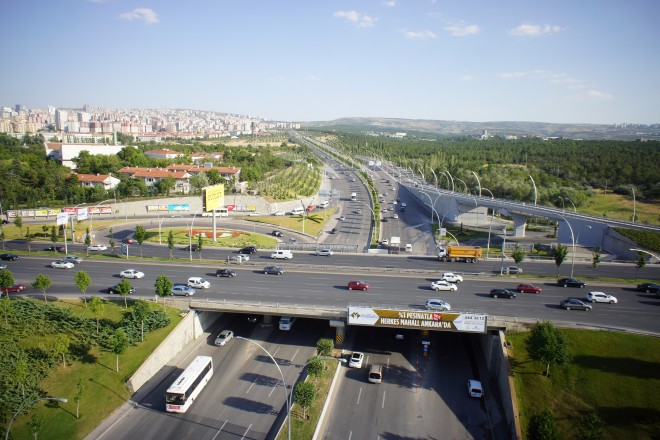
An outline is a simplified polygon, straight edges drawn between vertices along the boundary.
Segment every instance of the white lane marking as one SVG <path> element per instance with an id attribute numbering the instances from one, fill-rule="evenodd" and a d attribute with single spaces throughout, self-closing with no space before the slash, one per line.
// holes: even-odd
<path id="1" fill-rule="evenodd" d="M 278 380 L 277 384 L 276 385 L 272 387 L 271 391 L 268 395 L 268 397 L 271 397 L 271 395 L 277 387 L 278 386 L 280 381 Z"/>
<path id="2" fill-rule="evenodd" d="M 224 427 L 228 422 L 228 420 L 225 420 L 225 421 L 221 427 L 212 439 L 213 440 L 215 440 L 217 436 L 221 433 L 224 428 Z"/>
<path id="3" fill-rule="evenodd" d="M 257 379 L 255 378 L 246 391 L 245 394 L 249 393 L 254 385 L 255 385 Z"/>
<path id="4" fill-rule="evenodd" d="M 382 408 L 383 409 L 384 409 L 385 401 L 386 391 L 383 392 Z"/>
<path id="5" fill-rule="evenodd" d="M 351 440 L 352 436 L 352 431 L 350 431 L 349 434 L 348 440 Z"/>
<path id="6" fill-rule="evenodd" d="M 292 364 L 294 360 L 300 349 L 299 347 L 294 354 L 291 359 L 291 362 Z"/>
<path id="7" fill-rule="evenodd" d="M 361 396 L 362 388 L 363 387 L 360 387 L 358 396 L 357 400 L 356 405 L 359 405 Z"/>
<path id="8" fill-rule="evenodd" d="M 252 425 L 251 423 L 246 430 L 241 438 L 241 440 L 243 440 L 246 436 L 250 429 Z"/>
<path id="9" fill-rule="evenodd" d="M 389 367 L 390 359 L 388 356 L 387 360 L 386 371 Z"/>

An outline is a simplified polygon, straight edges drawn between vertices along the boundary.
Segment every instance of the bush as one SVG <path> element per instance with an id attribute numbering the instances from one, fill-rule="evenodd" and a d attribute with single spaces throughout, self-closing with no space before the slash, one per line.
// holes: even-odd
<path id="1" fill-rule="evenodd" d="M 333 340 L 328 338 L 323 338 L 318 340 L 317 345 L 317 355 L 320 356 L 331 356 L 334 345 Z"/>

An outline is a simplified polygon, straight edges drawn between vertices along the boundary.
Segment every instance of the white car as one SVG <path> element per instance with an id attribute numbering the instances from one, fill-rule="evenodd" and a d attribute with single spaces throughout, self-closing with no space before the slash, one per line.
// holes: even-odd
<path id="1" fill-rule="evenodd" d="M 441 280 L 447 281 L 451 283 L 459 283 L 463 282 L 463 278 L 461 275 L 452 273 L 443 273 L 443 274 L 440 279 Z"/>
<path id="2" fill-rule="evenodd" d="M 402 201 L 401 206 L 405 208 L 407 205 L 404 201 L 403 203 Z"/>
<path id="3" fill-rule="evenodd" d="M 218 335 L 215 341 L 215 345 L 218 346 L 222 346 L 226 345 L 226 343 L 232 339 L 234 335 L 232 330 L 222 330 Z"/>
<path id="4" fill-rule="evenodd" d="M 137 279 L 144 278 L 145 274 L 143 272 L 133 269 L 128 269 L 121 272 L 120 273 L 120 277 L 122 278 L 126 278 Z"/>
<path id="5" fill-rule="evenodd" d="M 331 256 L 335 253 L 330 249 L 321 249 L 315 251 L 315 255 L 320 256 Z"/>
<path id="6" fill-rule="evenodd" d="M 258 212 L 254 211 L 256 212 L 251 212 L 247 215 L 253 217 L 254 217 L 262 215 Z"/>
<path id="7" fill-rule="evenodd" d="M 349 363 L 349 367 L 354 368 L 362 368 L 363 358 L 364 360 L 364 354 L 360 352 L 353 352 L 350 358 Z"/>
<path id="8" fill-rule="evenodd" d="M 59 261 L 54 261 L 51 263 L 51 267 L 53 268 L 70 269 L 74 267 L 74 263 L 67 261 L 57 260 Z"/>
<path id="9" fill-rule="evenodd" d="M 587 300 L 593 303 L 599 302 L 600 303 L 605 303 L 614 304 L 618 303 L 617 298 L 611 295 L 601 292 L 589 292 L 586 296 Z"/>
<path id="10" fill-rule="evenodd" d="M 431 283 L 431 288 L 436 291 L 456 291 L 457 289 L 457 285 L 444 280 L 439 280 Z"/>
<path id="11" fill-rule="evenodd" d="M 283 211 L 278 211 L 272 214 L 275 216 L 284 216 L 285 214 L 285 212 Z"/>
<path id="12" fill-rule="evenodd" d="M 230 256 L 230 261 L 232 262 L 236 262 L 240 263 L 249 261 L 249 255 L 242 254 L 238 254 L 231 257 Z"/>
<path id="13" fill-rule="evenodd" d="M 340 221 L 344 221 L 345 220 L 345 216 L 340 216 L 339 219 Z"/>
<path id="14" fill-rule="evenodd" d="M 187 282 L 187 285 L 190 287 L 200 289 L 205 289 L 210 287 L 210 282 L 200 277 L 190 277 Z"/>
<path id="15" fill-rule="evenodd" d="M 399 218 L 398 214 L 394 213 L 393 215 L 393 219 L 398 219 Z"/>
<path id="16" fill-rule="evenodd" d="M 381 241 L 381 245 L 387 246 L 388 244 L 389 246 L 389 240 L 387 239 L 385 239 Z"/>
<path id="17" fill-rule="evenodd" d="M 107 250 L 107 246 L 103 244 L 93 244 L 88 247 L 89 252 L 90 251 L 103 251 Z"/>

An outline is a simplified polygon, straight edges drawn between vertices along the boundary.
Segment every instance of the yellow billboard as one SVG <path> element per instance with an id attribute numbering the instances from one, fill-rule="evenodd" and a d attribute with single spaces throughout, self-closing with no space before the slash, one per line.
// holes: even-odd
<path id="1" fill-rule="evenodd" d="M 225 205 L 224 198 L 224 184 L 219 184 L 204 188 L 203 195 L 203 208 L 204 212 L 211 212 Z"/>

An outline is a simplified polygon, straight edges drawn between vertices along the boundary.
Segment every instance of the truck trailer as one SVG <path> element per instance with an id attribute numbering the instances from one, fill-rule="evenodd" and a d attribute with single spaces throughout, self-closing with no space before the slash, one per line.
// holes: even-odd
<path id="1" fill-rule="evenodd" d="M 478 259 L 482 257 L 482 248 L 478 246 L 453 246 L 450 245 L 438 248 L 438 252 L 437 255 L 439 260 L 444 262 L 448 261 L 452 262 L 457 261 L 464 261 L 470 263 L 474 263 L 478 261 Z"/>

